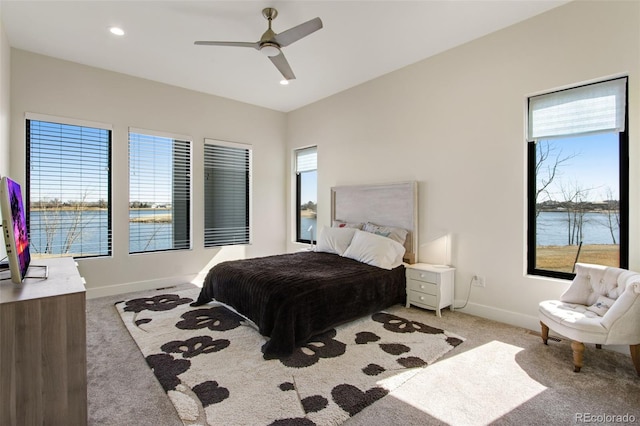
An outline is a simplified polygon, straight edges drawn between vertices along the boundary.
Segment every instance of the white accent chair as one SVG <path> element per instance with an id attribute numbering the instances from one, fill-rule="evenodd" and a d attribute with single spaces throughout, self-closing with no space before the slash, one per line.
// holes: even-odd
<path id="1" fill-rule="evenodd" d="M 577 263 L 575 269 L 576 275 L 570 286 L 562 295 L 559 300 L 549 300 L 539 303 L 539 316 L 544 344 L 547 344 L 550 329 L 572 340 L 571 347 L 573 351 L 574 371 L 579 372 L 583 364 L 584 343 L 596 344 L 597 349 L 603 345 L 629 345 L 632 359 L 635 369 L 640 377 L 640 273 L 618 268 L 589 264 Z"/>

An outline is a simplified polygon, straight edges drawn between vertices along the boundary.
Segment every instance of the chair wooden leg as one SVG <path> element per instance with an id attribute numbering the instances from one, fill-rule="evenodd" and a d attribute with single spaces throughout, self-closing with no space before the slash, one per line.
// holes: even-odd
<path id="1" fill-rule="evenodd" d="M 632 360 L 635 368 L 637 372 L 638 376 L 640 376 L 640 344 L 635 344 L 637 345 L 630 345 L 630 351 Z"/>
<path id="2" fill-rule="evenodd" d="M 585 346 L 582 342 L 572 341 L 571 346 L 573 353 L 574 368 L 574 372 L 579 372 L 583 364 L 583 355 L 585 350 Z"/>
<path id="3" fill-rule="evenodd" d="M 547 345 L 549 332 L 549 327 L 547 326 L 542 322 L 540 322 L 541 328 L 541 333 L 542 339 L 545 345 Z"/>

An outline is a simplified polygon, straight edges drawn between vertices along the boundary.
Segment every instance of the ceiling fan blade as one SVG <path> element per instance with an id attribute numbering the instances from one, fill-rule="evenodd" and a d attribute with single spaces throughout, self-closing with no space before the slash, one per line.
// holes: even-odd
<path id="1" fill-rule="evenodd" d="M 279 55 L 268 57 L 271 61 L 281 73 L 286 80 L 291 80 L 296 78 L 290 66 L 283 53 L 281 51 Z"/>
<path id="2" fill-rule="evenodd" d="M 258 42 L 237 42 L 215 41 L 195 41 L 194 44 L 197 45 L 205 45 L 220 46 L 243 47 L 249 47 L 259 49 L 260 46 Z"/>
<path id="3" fill-rule="evenodd" d="M 284 31 L 280 33 L 275 36 L 275 41 L 282 47 L 287 46 L 304 37 L 322 28 L 323 26 L 321 19 L 317 17 L 313 19 Z"/>

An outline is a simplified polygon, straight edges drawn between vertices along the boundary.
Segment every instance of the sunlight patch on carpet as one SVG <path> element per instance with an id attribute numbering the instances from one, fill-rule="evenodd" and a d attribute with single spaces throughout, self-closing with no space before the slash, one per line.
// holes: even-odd
<path id="1" fill-rule="evenodd" d="M 490 424 L 519 406 L 546 390 L 545 386 L 534 380 L 517 364 L 516 355 L 524 349 L 498 341 L 494 341 L 441 361 L 416 375 L 411 381 L 391 392 L 392 396 L 448 424 L 481 425 Z M 440 386 L 439 392 L 426 394 L 423 390 L 447 382 L 447 387 Z"/>
<path id="2" fill-rule="evenodd" d="M 387 395 L 429 366 L 464 340 L 461 336 L 404 317 L 409 311 L 399 306 L 340 326 L 314 338 L 289 357 L 265 361 L 260 350 L 266 339 L 258 333 L 252 323 L 216 302 L 199 307 L 190 307 L 189 303 L 197 298 L 199 288 L 133 299 L 117 303 L 115 307 L 185 425 L 206 424 L 261 425 L 338 425 Z"/>

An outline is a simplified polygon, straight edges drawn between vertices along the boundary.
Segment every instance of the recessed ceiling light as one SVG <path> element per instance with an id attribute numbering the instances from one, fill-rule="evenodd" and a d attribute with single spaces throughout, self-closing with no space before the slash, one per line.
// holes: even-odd
<path id="1" fill-rule="evenodd" d="M 122 36 L 125 34 L 124 30 L 118 27 L 117 27 L 113 26 L 115 27 L 110 27 L 109 31 L 113 34 L 115 35 Z"/>
<path id="2" fill-rule="evenodd" d="M 290 82 L 286 79 L 284 79 L 280 81 L 280 84 L 283 85 L 288 85 L 289 83 Z"/>

